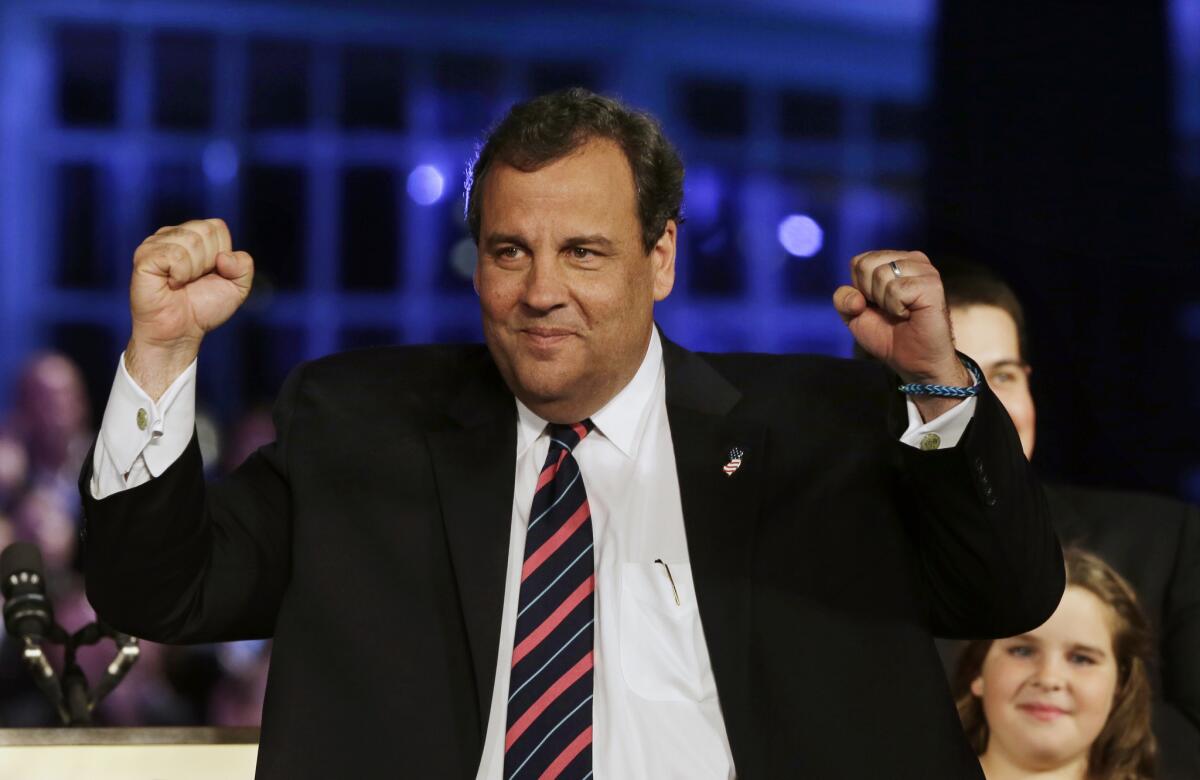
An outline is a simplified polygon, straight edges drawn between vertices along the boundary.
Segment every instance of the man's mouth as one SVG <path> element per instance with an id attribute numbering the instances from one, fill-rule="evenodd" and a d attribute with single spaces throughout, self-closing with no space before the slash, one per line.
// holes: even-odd
<path id="1" fill-rule="evenodd" d="M 536 327 L 521 329 L 521 333 L 535 349 L 547 349 L 552 348 L 565 341 L 573 335 L 572 331 L 560 328 Z"/>

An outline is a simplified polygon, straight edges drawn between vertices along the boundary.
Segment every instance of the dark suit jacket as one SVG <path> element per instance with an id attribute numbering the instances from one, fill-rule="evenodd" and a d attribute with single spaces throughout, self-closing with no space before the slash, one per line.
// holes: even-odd
<path id="1" fill-rule="evenodd" d="M 338 355 L 301 366 L 288 380 L 276 406 L 277 437 L 223 483 L 204 485 L 196 443 L 163 475 L 140 487 L 94 502 L 85 487 L 87 592 L 96 610 L 116 627 L 156 641 L 183 642 L 275 636 L 257 772 L 260 778 L 390 777 L 473 778 L 481 755 L 499 638 L 515 467 L 516 405 L 483 346 L 394 348 Z M 894 378 L 877 365 L 821 358 L 693 354 L 665 342 L 667 402 L 694 583 L 732 751 L 740 778 L 981 778 L 976 761 L 964 742 L 930 634 L 1007 635 L 1038 625 L 1054 610 L 1062 590 L 1061 558 L 1044 503 L 1003 407 L 986 392 L 960 447 L 925 453 L 897 442 L 905 416 Z M 744 451 L 743 465 L 731 478 L 721 471 L 735 445 Z"/>

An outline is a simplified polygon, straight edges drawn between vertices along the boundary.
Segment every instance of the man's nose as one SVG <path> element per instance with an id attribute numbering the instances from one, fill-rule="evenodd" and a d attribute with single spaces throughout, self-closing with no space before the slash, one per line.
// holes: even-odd
<path id="1" fill-rule="evenodd" d="M 562 275 L 562 270 L 554 258 L 541 253 L 533 259 L 528 269 L 522 302 L 531 308 L 541 311 L 548 311 L 566 302 L 567 288 Z"/>

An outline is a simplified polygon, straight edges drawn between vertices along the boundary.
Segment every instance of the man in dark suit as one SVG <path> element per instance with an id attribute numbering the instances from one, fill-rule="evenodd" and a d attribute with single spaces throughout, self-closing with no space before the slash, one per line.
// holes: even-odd
<path id="1" fill-rule="evenodd" d="M 1154 729 L 1160 745 L 1160 775 L 1170 780 L 1200 777 L 1200 513 L 1195 506 L 1154 495 L 1062 485 L 1045 486 L 1055 527 L 1063 543 L 1080 546 L 1101 556 L 1132 584 L 1155 633 L 1157 662 L 1150 670 L 1155 694 Z M 1005 282 L 982 266 L 960 261 L 943 269 L 943 280 L 958 348 L 978 361 L 992 388 L 1012 417 L 1027 457 L 1033 457 L 1036 428 L 1035 408 L 1029 382 L 1031 371 L 1026 355 L 1025 317 L 1018 299 Z M 943 649 L 949 666 L 954 664 L 954 645 L 946 644 Z"/>
<path id="2" fill-rule="evenodd" d="M 979 778 L 979 766 L 964 742 L 930 636 L 1006 635 L 1038 625 L 1055 609 L 1063 588 L 1061 556 L 1043 501 L 1004 409 L 954 351 L 938 273 L 921 253 L 872 252 L 852 260 L 852 283 L 835 292 L 835 305 L 860 343 L 892 368 L 823 358 L 693 354 L 667 341 L 653 325 L 653 305 L 672 289 L 683 167 L 653 119 L 578 89 L 518 105 L 490 136 L 475 165 L 467 215 L 479 249 L 476 276 L 487 346 L 374 349 L 317 360 L 293 371 L 276 405 L 277 438 L 221 484 L 205 485 L 188 423 L 199 340 L 231 315 L 248 293 L 253 266 L 218 220 L 192 222 L 157 232 L 135 252 L 131 302 L 134 326 L 92 460 L 80 479 L 86 503 L 88 594 L 100 614 L 120 628 L 161 641 L 207 641 L 271 635 L 275 638 L 258 767 L 259 777 L 664 777 Z"/>

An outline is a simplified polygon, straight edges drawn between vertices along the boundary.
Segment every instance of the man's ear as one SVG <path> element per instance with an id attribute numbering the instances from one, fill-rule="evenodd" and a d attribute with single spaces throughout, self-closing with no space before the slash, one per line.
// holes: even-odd
<path id="1" fill-rule="evenodd" d="M 978 698 L 982 698 L 984 691 L 984 685 L 982 675 L 981 675 L 974 678 L 970 685 L 970 690 L 972 694 Z"/>
<path id="2" fill-rule="evenodd" d="M 649 256 L 652 264 L 654 301 L 661 301 L 669 295 L 673 288 L 675 277 L 675 266 L 677 227 L 675 220 L 667 220 L 662 234 L 650 251 Z"/>

